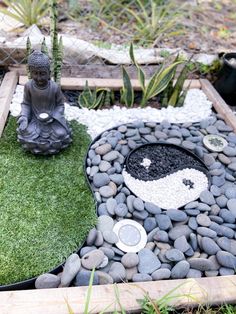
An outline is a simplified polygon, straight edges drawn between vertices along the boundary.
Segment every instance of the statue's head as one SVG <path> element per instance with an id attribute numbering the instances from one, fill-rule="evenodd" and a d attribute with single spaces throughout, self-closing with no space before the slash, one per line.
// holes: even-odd
<path id="1" fill-rule="evenodd" d="M 50 62 L 49 57 L 45 54 L 39 51 L 35 51 L 29 56 L 28 60 L 29 72 L 30 70 L 31 77 L 34 81 L 37 87 L 42 88 L 46 87 L 50 78 Z"/>

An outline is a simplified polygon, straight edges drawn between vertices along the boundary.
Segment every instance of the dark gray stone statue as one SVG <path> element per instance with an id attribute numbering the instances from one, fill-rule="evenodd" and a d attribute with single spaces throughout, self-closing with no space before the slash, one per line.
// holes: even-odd
<path id="1" fill-rule="evenodd" d="M 49 155 L 56 154 L 62 149 L 66 148 L 72 141 L 71 137 L 72 133 L 71 130 L 67 124 L 64 115 L 64 105 L 63 96 L 60 87 L 50 79 L 50 64 L 48 56 L 39 51 L 35 51 L 28 57 L 28 64 L 30 73 L 32 79 L 27 82 L 24 89 L 24 98 L 21 107 L 21 113 L 19 118 L 17 131 L 18 135 L 18 140 L 22 145 L 24 149 L 34 154 Z"/>

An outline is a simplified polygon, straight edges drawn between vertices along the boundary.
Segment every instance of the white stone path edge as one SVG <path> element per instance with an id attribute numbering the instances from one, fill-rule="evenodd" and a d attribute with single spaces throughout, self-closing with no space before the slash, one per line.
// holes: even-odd
<path id="1" fill-rule="evenodd" d="M 146 122 L 160 122 L 167 119 L 171 123 L 176 123 L 197 122 L 207 118 L 211 115 L 212 109 L 211 111 L 212 103 L 207 98 L 203 91 L 199 89 L 190 89 L 188 92 L 183 106 L 174 108 L 175 107 L 168 106 L 167 108 L 157 109 L 149 107 L 142 108 L 121 108 L 115 105 L 112 109 L 90 110 L 86 108 L 81 109 L 77 107 L 65 104 L 65 112 L 66 118 L 70 121 L 75 120 L 82 124 L 87 126 L 87 132 L 93 139 L 101 133 L 108 129 L 124 124 L 140 120 Z M 19 116 L 21 108 L 20 105 L 23 98 L 23 91 L 24 87 L 18 84 L 10 107 L 10 111 L 13 116 Z"/>

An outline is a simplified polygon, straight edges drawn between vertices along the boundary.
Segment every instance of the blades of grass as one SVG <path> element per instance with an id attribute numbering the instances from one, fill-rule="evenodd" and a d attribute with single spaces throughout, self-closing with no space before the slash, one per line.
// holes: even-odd
<path id="1" fill-rule="evenodd" d="M 75 313 L 69 303 L 68 300 L 67 300 L 64 298 L 65 301 L 67 306 L 68 312 L 70 314 L 75 314 Z"/>
<path id="2" fill-rule="evenodd" d="M 87 291 L 85 303 L 84 314 L 89 314 L 89 306 L 92 293 L 93 280 L 94 278 L 95 268 L 93 268 L 91 274 L 89 282 L 88 290 Z"/>
<path id="3" fill-rule="evenodd" d="M 132 107 L 134 102 L 134 91 L 131 83 L 130 78 L 127 72 L 123 66 L 122 69 L 123 83 L 124 91 L 126 91 L 125 103 L 127 107 Z"/>
<path id="4" fill-rule="evenodd" d="M 102 100 L 104 95 L 104 91 L 100 92 L 98 97 L 95 95 L 97 95 L 97 91 L 95 91 L 94 104 L 93 102 L 92 109 L 96 109 L 102 105 L 101 102 L 102 104 Z"/>
<path id="5" fill-rule="evenodd" d="M 147 24 L 149 22 L 149 18 L 147 9 L 145 7 L 142 2 L 143 1 L 137 0 L 137 2 L 140 8 L 141 9 L 146 22 Z M 152 0 L 150 1 L 153 2 Z"/>
<path id="6" fill-rule="evenodd" d="M 135 59 L 134 54 L 133 43 L 131 43 L 130 46 L 129 53 L 131 60 L 136 67 L 138 72 L 138 79 L 143 92 L 144 92 L 145 88 L 145 75 L 141 68 L 140 67 L 137 63 Z"/>
<path id="7" fill-rule="evenodd" d="M 126 314 L 126 313 L 120 301 L 120 297 L 119 292 L 117 285 L 118 284 L 114 284 L 114 288 L 116 300 L 119 306 L 121 313 L 122 314 Z"/>

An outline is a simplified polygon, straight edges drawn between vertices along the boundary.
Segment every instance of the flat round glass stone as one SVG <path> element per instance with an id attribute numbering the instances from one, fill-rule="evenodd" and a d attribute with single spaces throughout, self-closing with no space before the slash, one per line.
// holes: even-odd
<path id="1" fill-rule="evenodd" d="M 119 239 L 119 240 L 116 244 L 117 247 L 121 250 L 125 252 L 137 252 L 144 248 L 147 242 L 147 235 L 145 229 L 137 222 L 130 219 L 125 219 L 118 222 L 114 225 L 113 230 L 117 235 Z"/>
<path id="2" fill-rule="evenodd" d="M 218 135 L 210 134 L 205 136 L 204 135 L 203 142 L 204 146 L 210 150 L 211 151 L 215 152 L 219 152 L 223 151 L 223 150 L 228 144 L 226 140 L 222 137 Z"/>

